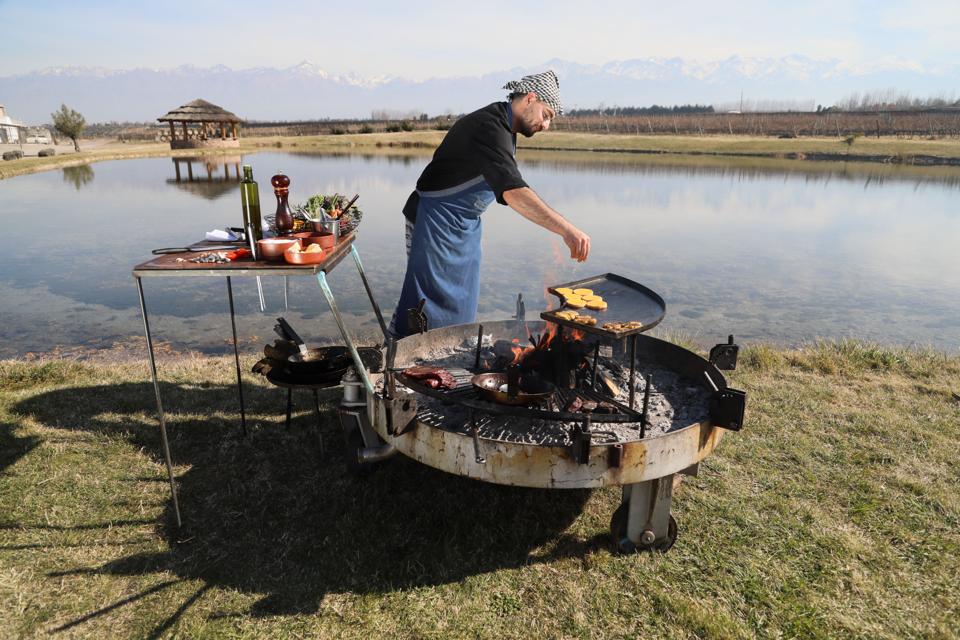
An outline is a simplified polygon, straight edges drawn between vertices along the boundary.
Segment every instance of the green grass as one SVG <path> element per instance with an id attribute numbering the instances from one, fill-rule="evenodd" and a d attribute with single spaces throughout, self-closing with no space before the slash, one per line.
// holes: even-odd
<path id="1" fill-rule="evenodd" d="M 731 383 L 750 393 L 744 431 L 727 434 L 719 448 L 677 491 L 673 508 L 681 529 L 675 548 L 665 555 L 615 556 L 608 546 L 608 519 L 619 498 L 617 490 L 547 491 L 492 486 L 437 472 L 398 456 L 363 481 L 345 475 L 333 393 L 323 397 L 325 456 L 320 456 L 309 395 L 296 395 L 293 429 L 283 429 L 283 392 L 256 383 L 247 387 L 251 436 L 239 436 L 231 358 L 170 359 L 159 366 L 186 526 L 179 533 L 174 527 L 147 368 L 142 363 L 0 361 L 0 637 L 253 637 L 848 638 L 960 638 L 960 602 L 955 595 L 960 566 L 960 471 L 956 454 L 960 430 L 960 359 L 933 352 L 900 350 L 844 340 L 789 351 L 764 345 L 746 348 Z"/>

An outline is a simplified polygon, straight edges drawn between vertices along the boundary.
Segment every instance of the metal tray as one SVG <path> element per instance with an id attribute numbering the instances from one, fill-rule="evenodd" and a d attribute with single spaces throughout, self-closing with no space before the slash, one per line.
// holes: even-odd
<path id="1" fill-rule="evenodd" d="M 597 325 L 591 326 L 563 319 L 556 316 L 556 312 L 562 310 L 563 306 L 554 310 L 541 312 L 540 317 L 547 321 L 589 333 L 615 339 L 620 339 L 647 331 L 661 322 L 665 315 L 666 305 L 661 296 L 647 287 L 617 274 L 608 273 L 550 287 L 548 291 L 559 298 L 562 305 L 564 297 L 555 290 L 559 288 L 589 288 L 607 302 L 608 308 L 600 312 L 584 308 L 576 310 L 580 315 L 589 315 L 597 318 Z M 630 330 L 614 331 L 601 327 L 606 322 L 627 322 L 638 321 L 644 324 L 639 328 Z"/>

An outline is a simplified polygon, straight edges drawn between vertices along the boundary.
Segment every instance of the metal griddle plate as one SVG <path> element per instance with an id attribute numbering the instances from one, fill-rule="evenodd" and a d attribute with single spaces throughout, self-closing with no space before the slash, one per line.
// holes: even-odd
<path id="1" fill-rule="evenodd" d="M 597 318 L 597 325 L 591 326 L 563 319 L 556 316 L 556 312 L 564 308 L 543 312 L 539 315 L 544 320 L 590 333 L 610 338 L 619 339 L 646 331 L 660 323 L 665 314 L 666 304 L 659 294 L 638 283 L 613 273 L 608 273 L 550 287 L 548 291 L 557 296 L 563 304 L 563 296 L 556 292 L 556 288 L 589 288 L 597 295 L 601 296 L 608 305 L 606 310 L 596 311 L 585 308 L 574 310 L 583 315 L 589 315 Z M 601 328 L 603 324 L 609 322 L 627 322 L 640 321 L 644 325 L 636 330 L 613 331 Z"/>

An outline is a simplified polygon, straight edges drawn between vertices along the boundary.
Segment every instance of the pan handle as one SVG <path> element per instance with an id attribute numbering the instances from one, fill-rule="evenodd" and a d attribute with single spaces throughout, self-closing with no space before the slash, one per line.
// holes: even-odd
<path id="1" fill-rule="evenodd" d="M 282 317 L 278 317 L 277 321 L 281 328 L 281 329 L 288 339 L 294 342 L 299 347 L 303 346 L 305 343 L 288 322 Z"/>

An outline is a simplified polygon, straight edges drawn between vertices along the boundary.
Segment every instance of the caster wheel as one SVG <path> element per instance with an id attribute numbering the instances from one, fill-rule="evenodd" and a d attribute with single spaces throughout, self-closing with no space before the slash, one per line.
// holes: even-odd
<path id="1" fill-rule="evenodd" d="M 623 555 L 647 551 L 655 551 L 663 553 L 669 550 L 675 544 L 678 534 L 677 523 L 673 516 L 669 515 L 668 534 L 666 539 L 649 545 L 638 544 L 631 541 L 627 535 L 627 525 L 628 503 L 621 503 L 612 515 L 610 524 L 611 536 L 615 553 Z"/>

